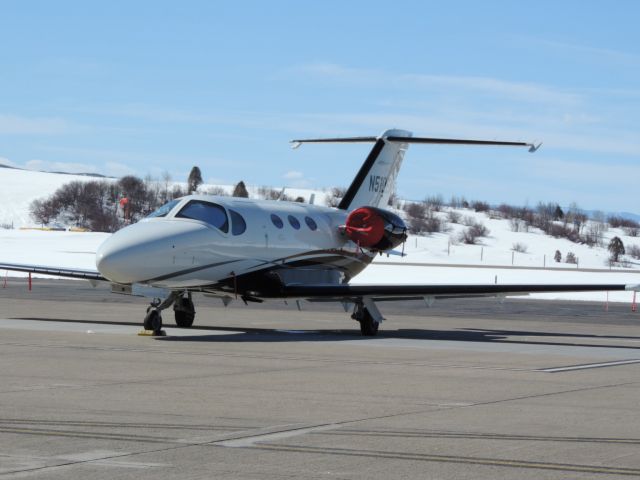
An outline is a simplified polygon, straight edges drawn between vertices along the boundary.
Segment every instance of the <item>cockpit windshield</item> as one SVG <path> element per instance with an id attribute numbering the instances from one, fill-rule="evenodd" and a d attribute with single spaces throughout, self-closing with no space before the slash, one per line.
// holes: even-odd
<path id="1" fill-rule="evenodd" d="M 167 203 L 156 210 L 147 216 L 147 218 L 162 217 L 166 216 L 180 201 L 180 199 L 176 199 Z"/>
<path id="2" fill-rule="evenodd" d="M 209 202 L 198 200 L 192 200 L 179 211 L 176 215 L 176 217 L 193 219 L 207 223 L 217 228 L 227 234 L 229 225 L 228 218 L 225 210 L 222 206 Z"/>

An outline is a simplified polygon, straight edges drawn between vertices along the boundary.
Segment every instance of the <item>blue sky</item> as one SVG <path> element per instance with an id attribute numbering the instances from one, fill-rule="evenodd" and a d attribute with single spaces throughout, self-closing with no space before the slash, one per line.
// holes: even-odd
<path id="1" fill-rule="evenodd" d="M 521 149 L 410 146 L 399 180 L 398 194 L 417 200 L 433 194 L 534 205 L 539 201 L 575 202 L 587 209 L 640 211 L 637 192 L 640 181 L 640 3 L 632 1 L 600 2 L 575 1 L 397 2 L 292 2 L 120 1 L 98 2 L 7 0 L 0 4 L 0 157 L 4 163 L 43 169 L 159 176 L 165 170 L 182 181 L 194 164 L 200 166 L 205 180 L 212 182 L 324 187 L 349 184 L 368 151 L 368 145 L 307 145 L 293 152 L 287 144 L 291 138 L 331 135 L 374 135 L 393 127 L 411 130 L 416 135 L 545 142 L 540 152 L 532 155 Z"/>

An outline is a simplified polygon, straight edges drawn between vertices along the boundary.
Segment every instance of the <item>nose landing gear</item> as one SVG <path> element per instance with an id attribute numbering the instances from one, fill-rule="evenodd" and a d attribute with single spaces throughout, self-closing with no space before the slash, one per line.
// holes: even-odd
<path id="1" fill-rule="evenodd" d="M 195 309 L 190 292 L 174 291 L 163 301 L 159 298 L 155 298 L 147 309 L 147 313 L 144 319 L 144 329 L 148 331 L 152 331 L 157 335 L 161 334 L 162 330 L 162 320 L 161 311 L 166 309 L 173 305 L 175 320 L 177 326 L 183 328 L 187 328 L 192 326 L 195 316 Z"/>
<path id="2" fill-rule="evenodd" d="M 144 324 L 144 330 L 149 331 L 153 331 L 156 335 L 162 331 L 162 318 L 160 312 L 156 307 L 151 306 L 147 308 L 147 313 L 144 319 L 143 326 Z"/>

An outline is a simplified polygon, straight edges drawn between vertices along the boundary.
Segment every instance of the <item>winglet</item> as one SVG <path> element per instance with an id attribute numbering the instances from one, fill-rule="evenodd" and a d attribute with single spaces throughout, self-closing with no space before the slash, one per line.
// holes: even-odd
<path id="1" fill-rule="evenodd" d="M 541 147 L 542 143 L 543 142 L 541 142 L 536 145 L 537 144 L 530 144 L 530 147 L 528 151 L 531 153 L 534 153 Z"/>

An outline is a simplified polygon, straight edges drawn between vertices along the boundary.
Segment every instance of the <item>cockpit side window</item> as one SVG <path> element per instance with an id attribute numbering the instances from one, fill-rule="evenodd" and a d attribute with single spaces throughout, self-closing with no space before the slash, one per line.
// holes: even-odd
<path id="1" fill-rule="evenodd" d="M 235 211 L 230 209 L 229 212 L 232 222 L 232 234 L 235 236 L 240 235 L 246 231 L 246 223 L 243 217 L 239 213 Z"/>
<path id="2" fill-rule="evenodd" d="M 156 210 L 147 216 L 147 218 L 161 217 L 165 217 L 180 201 L 180 199 L 176 199 L 167 203 Z"/>
<path id="3" fill-rule="evenodd" d="M 193 219 L 205 222 L 217 228 L 226 234 L 229 228 L 229 224 L 226 212 L 222 206 L 208 202 L 197 200 L 192 200 L 176 214 L 176 217 Z"/>

